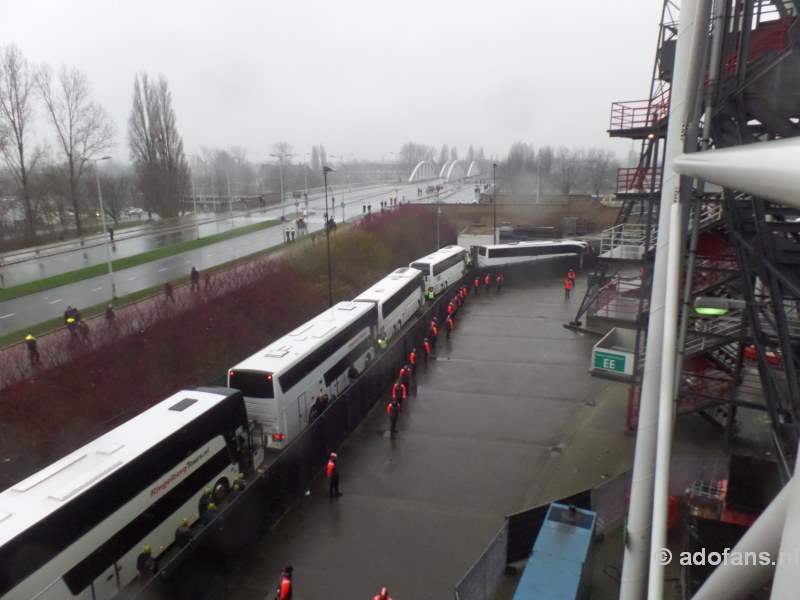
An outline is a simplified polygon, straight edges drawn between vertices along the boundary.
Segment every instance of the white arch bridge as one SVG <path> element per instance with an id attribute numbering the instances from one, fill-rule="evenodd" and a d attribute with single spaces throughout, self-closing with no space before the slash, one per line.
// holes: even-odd
<path id="1" fill-rule="evenodd" d="M 445 162 L 437 174 L 437 170 L 434 164 L 429 161 L 420 161 L 413 170 L 409 178 L 409 183 L 425 181 L 435 179 L 442 179 L 446 182 L 456 181 L 463 178 L 476 176 L 480 174 L 479 167 L 476 161 L 471 161 L 467 167 L 467 161 L 461 160 L 456 160 Z"/>

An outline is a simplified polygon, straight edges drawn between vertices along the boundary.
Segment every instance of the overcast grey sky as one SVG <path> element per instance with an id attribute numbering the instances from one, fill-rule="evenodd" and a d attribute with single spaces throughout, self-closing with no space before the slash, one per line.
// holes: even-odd
<path id="1" fill-rule="evenodd" d="M 134 74 L 143 70 L 152 76 L 164 73 L 170 85 L 179 130 L 189 155 L 203 146 L 215 148 L 246 147 L 251 159 L 266 160 L 273 142 L 288 141 L 299 158 L 315 144 L 324 144 L 329 154 L 353 155 L 359 159 L 380 159 L 409 141 L 440 147 L 444 143 L 456 146 L 463 158 L 470 143 L 484 148 L 487 156 L 504 156 L 512 143 L 519 140 L 539 145 L 613 149 L 624 162 L 631 142 L 610 140 L 607 135 L 611 102 L 644 99 L 648 94 L 662 4 L 661 0 L 496 0 L 492 2 L 424 0 L 393 2 L 358 0 L 219 1 L 201 0 L 0 0 L 0 43 L 15 42 L 30 61 L 77 67 L 89 75 L 96 99 L 111 115 L 117 128 L 116 158 L 127 160 L 127 120 L 130 110 Z M 49 133 L 42 119 L 36 127 L 39 138 Z"/>

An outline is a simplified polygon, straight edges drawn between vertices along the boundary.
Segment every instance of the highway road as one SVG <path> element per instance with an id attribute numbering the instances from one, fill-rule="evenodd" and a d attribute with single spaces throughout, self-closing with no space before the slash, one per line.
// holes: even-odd
<path id="1" fill-rule="evenodd" d="M 116 292 L 118 298 L 188 275 L 192 265 L 202 271 L 284 243 L 284 227 L 275 227 L 241 236 L 114 273 Z M 0 335 L 23 330 L 39 323 L 61 316 L 68 305 L 80 308 L 100 304 L 111 300 L 111 281 L 108 274 L 0 303 Z M 6 286 L 16 285 L 36 279 L 106 262 L 106 251 L 102 236 L 96 236 L 81 246 L 78 242 L 52 248 L 6 256 L 3 270 Z M 172 230 L 146 233 L 140 231 L 120 232 L 115 238 L 113 258 L 131 256 L 165 245 L 205 236 L 267 219 L 279 219 L 283 211 L 292 220 L 297 214 L 294 206 L 287 206 L 236 214 L 232 218 L 206 222 Z M 369 188 L 345 190 L 343 208 L 341 190 L 334 188 L 327 201 L 336 203 L 335 220 L 356 220 L 362 217 L 364 203 L 370 203 L 373 211 L 380 211 L 380 201 L 387 199 L 394 188 L 376 186 Z M 417 203 L 439 202 L 454 203 L 470 203 L 475 198 L 474 184 L 448 186 L 448 190 L 438 198 L 432 197 L 417 198 L 417 187 L 426 187 L 426 183 L 400 185 L 397 190 L 398 198 Z M 308 202 L 308 233 L 321 230 L 324 224 L 325 198 L 313 197 Z M 302 212 L 305 203 L 300 202 L 296 210 Z"/>

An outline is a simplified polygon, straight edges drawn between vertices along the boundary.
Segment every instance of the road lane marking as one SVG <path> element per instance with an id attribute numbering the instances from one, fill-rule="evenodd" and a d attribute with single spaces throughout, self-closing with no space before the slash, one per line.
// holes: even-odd
<path id="1" fill-rule="evenodd" d="M 63 299 L 58 299 L 56 300 L 51 301 L 48 303 L 53 304 L 63 301 Z"/>
<path id="2" fill-rule="evenodd" d="M 103 289 L 102 287 L 98 287 L 91 290 L 93 292 L 99 291 Z"/>
<path id="3" fill-rule="evenodd" d="M 158 269 L 158 272 L 162 272 L 167 270 L 167 268 L 162 268 Z"/>
<path id="4" fill-rule="evenodd" d="M 193 262 L 190 260 L 186 260 L 184 264 L 190 264 Z"/>
<path id="5" fill-rule="evenodd" d="M 132 281 L 136 279 L 138 277 L 136 276 L 132 277 L 131 277 L 126 280 L 128 281 Z"/>
<path id="6" fill-rule="evenodd" d="M 0 316 L 0 319 L 4 319 L 8 317 L 14 316 L 16 314 L 14 313 L 10 313 L 2 316 Z"/>
<path id="7" fill-rule="evenodd" d="M 214 253 L 208 253 L 207 256 L 210 257 L 214 256 Z"/>

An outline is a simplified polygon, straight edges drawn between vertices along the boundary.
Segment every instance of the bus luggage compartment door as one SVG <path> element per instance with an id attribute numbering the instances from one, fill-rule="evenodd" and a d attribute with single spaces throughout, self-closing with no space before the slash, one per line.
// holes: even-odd
<path id="1" fill-rule="evenodd" d="M 116 570 L 118 565 L 114 562 L 100 575 L 92 582 L 93 594 L 93 598 L 100 600 L 110 599 L 117 595 L 119 591 L 119 584 Z"/>

